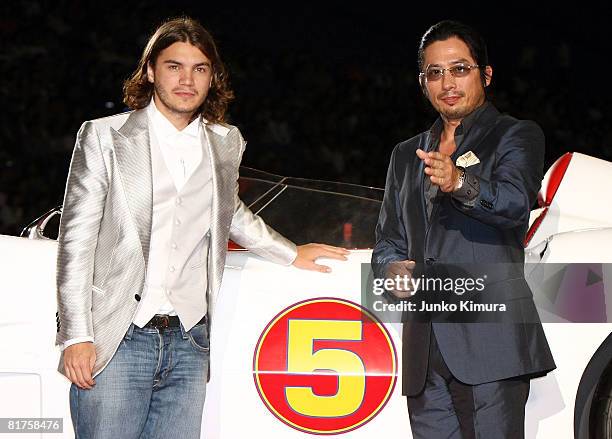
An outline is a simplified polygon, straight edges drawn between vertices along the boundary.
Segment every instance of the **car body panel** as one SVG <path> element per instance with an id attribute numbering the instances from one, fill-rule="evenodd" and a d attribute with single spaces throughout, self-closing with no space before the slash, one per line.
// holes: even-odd
<path id="1" fill-rule="evenodd" d="M 352 250 L 348 262 L 322 261 L 333 268 L 332 274 L 303 271 L 270 263 L 246 251 L 232 251 L 228 253 L 222 286 L 212 323 L 211 344 L 211 374 L 204 411 L 202 438 L 225 438 L 243 437 L 255 431 L 265 431 L 268 438 L 305 438 L 313 435 L 283 421 L 264 401 L 254 371 L 256 352 L 269 324 L 286 309 L 306 300 L 328 297 L 359 304 L 364 276 L 361 268 L 370 262 L 371 250 Z M 73 437 L 68 402 L 69 381 L 56 371 L 60 350 L 54 344 L 56 323 L 55 262 L 57 245 L 54 240 L 21 238 L 0 235 L 0 263 L 4 285 L 0 328 L 0 393 L 11 397 L 0 398 L 0 414 L 4 417 L 63 417 L 64 433 L 55 437 Z M 303 212 L 323 211 L 323 215 L 302 242 L 324 235 L 319 240 L 352 247 L 364 246 L 373 239 L 373 223 L 382 194 L 381 190 L 348 185 L 341 188 L 330 183 L 285 178 L 249 170 L 241 182 L 241 197 L 269 223 L 288 234 L 306 228 L 306 223 L 289 224 L 291 211 L 301 207 Z M 579 195 L 569 189 L 578 180 L 585 179 L 591 158 L 573 154 L 551 200 L 543 207 L 549 209 L 526 250 L 527 276 L 537 299 L 548 294 L 542 290 L 541 279 L 551 270 L 559 270 L 557 264 L 580 263 L 602 265 L 604 299 L 612 282 L 612 274 L 604 264 L 611 261 L 612 225 L 605 219 L 589 220 L 590 215 L 600 215 L 606 209 L 597 207 L 595 198 L 580 203 L 586 215 L 574 215 L 576 208 L 569 200 Z M 526 411 L 526 438 L 573 438 L 574 403 L 583 372 L 595 352 L 612 331 L 608 316 L 612 315 L 611 301 L 607 301 L 605 319 L 600 323 L 575 323 L 557 314 L 554 307 L 540 309 L 545 331 L 558 368 L 546 376 L 532 380 Z M 337 435 L 349 438 L 364 438 L 379 435 L 390 438 L 411 438 L 405 398 L 401 394 L 401 332 L 399 323 L 383 323 L 396 350 L 396 362 L 393 369 L 368 369 L 366 374 L 396 375 L 389 397 L 368 421 Z M 607 162 L 596 162 L 599 178 L 611 178 L 612 170 Z M 328 215 L 339 202 L 345 213 Z M 532 214 L 532 222 L 541 214 L 540 210 Z M 545 178 L 544 191 L 549 188 Z M 312 375 L 323 373 L 317 369 Z"/>

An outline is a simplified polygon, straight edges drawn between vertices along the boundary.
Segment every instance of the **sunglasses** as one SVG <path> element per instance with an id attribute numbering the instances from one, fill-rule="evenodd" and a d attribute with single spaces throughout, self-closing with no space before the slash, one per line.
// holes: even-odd
<path id="1" fill-rule="evenodd" d="M 437 81 L 442 79 L 445 74 L 445 71 L 449 71 L 451 75 L 455 78 L 460 78 L 468 76 L 472 70 L 484 67 L 480 65 L 462 64 L 457 64 L 447 68 L 438 67 L 436 66 L 430 66 L 426 68 L 425 72 L 422 72 L 418 75 L 421 77 L 425 77 L 427 81 Z"/>

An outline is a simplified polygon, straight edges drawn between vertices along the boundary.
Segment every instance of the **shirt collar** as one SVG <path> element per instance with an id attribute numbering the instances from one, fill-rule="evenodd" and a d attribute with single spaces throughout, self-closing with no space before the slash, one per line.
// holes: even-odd
<path id="1" fill-rule="evenodd" d="M 482 105 L 473 111 L 461 121 L 460 125 L 456 128 L 455 132 L 455 136 L 463 135 L 465 136 L 478 119 L 481 114 L 492 104 L 486 100 Z M 443 121 L 439 116 L 430 129 L 433 136 L 439 137 L 442 131 L 443 127 Z"/>
<path id="2" fill-rule="evenodd" d="M 184 134 L 196 138 L 198 138 L 200 134 L 201 124 L 201 117 L 197 117 L 182 130 L 178 130 L 157 108 L 152 97 L 150 104 L 147 107 L 147 113 L 149 118 L 155 129 L 157 135 L 163 138 L 167 138 L 179 134 Z"/>

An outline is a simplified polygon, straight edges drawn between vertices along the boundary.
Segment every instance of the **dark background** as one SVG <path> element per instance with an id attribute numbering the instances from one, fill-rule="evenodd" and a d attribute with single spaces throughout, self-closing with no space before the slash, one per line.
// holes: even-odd
<path id="1" fill-rule="evenodd" d="M 242 7 L 207 2 L 75 1 L 4 2 L 0 8 L 0 94 L 2 102 L 0 132 L 0 234 L 18 234 L 25 224 L 61 202 L 75 134 L 83 121 L 125 111 L 121 99 L 122 82 L 133 70 L 150 33 L 164 18 L 187 14 L 197 18 L 215 36 L 238 99 L 230 106 L 230 122 L 239 126 L 249 144 L 242 164 L 283 175 L 334 180 L 383 187 L 390 152 L 395 144 L 429 128 L 435 117 L 417 89 L 416 52 L 420 35 L 432 24 L 444 18 L 459 19 L 477 28 L 488 42 L 490 62 L 494 69 L 491 98 L 500 111 L 539 122 L 547 137 L 546 167 L 566 151 L 577 151 L 612 161 L 611 117 L 607 109 L 611 96 L 609 14 L 604 10 L 578 7 L 542 9 L 510 3 L 502 5 L 428 2 L 402 7 L 373 1 L 364 6 L 323 4 L 272 6 L 258 2 Z"/>

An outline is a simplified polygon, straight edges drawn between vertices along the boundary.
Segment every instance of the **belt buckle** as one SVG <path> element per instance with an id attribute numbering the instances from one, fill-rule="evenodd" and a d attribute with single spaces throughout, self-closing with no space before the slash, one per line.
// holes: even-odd
<path id="1" fill-rule="evenodd" d="M 165 315 L 156 315 L 152 320 L 152 326 L 159 330 L 165 329 L 169 327 L 169 317 Z"/>
<path id="2" fill-rule="evenodd" d="M 165 315 L 161 316 L 160 317 L 160 329 L 164 329 L 168 328 L 169 324 L 169 317 Z"/>

